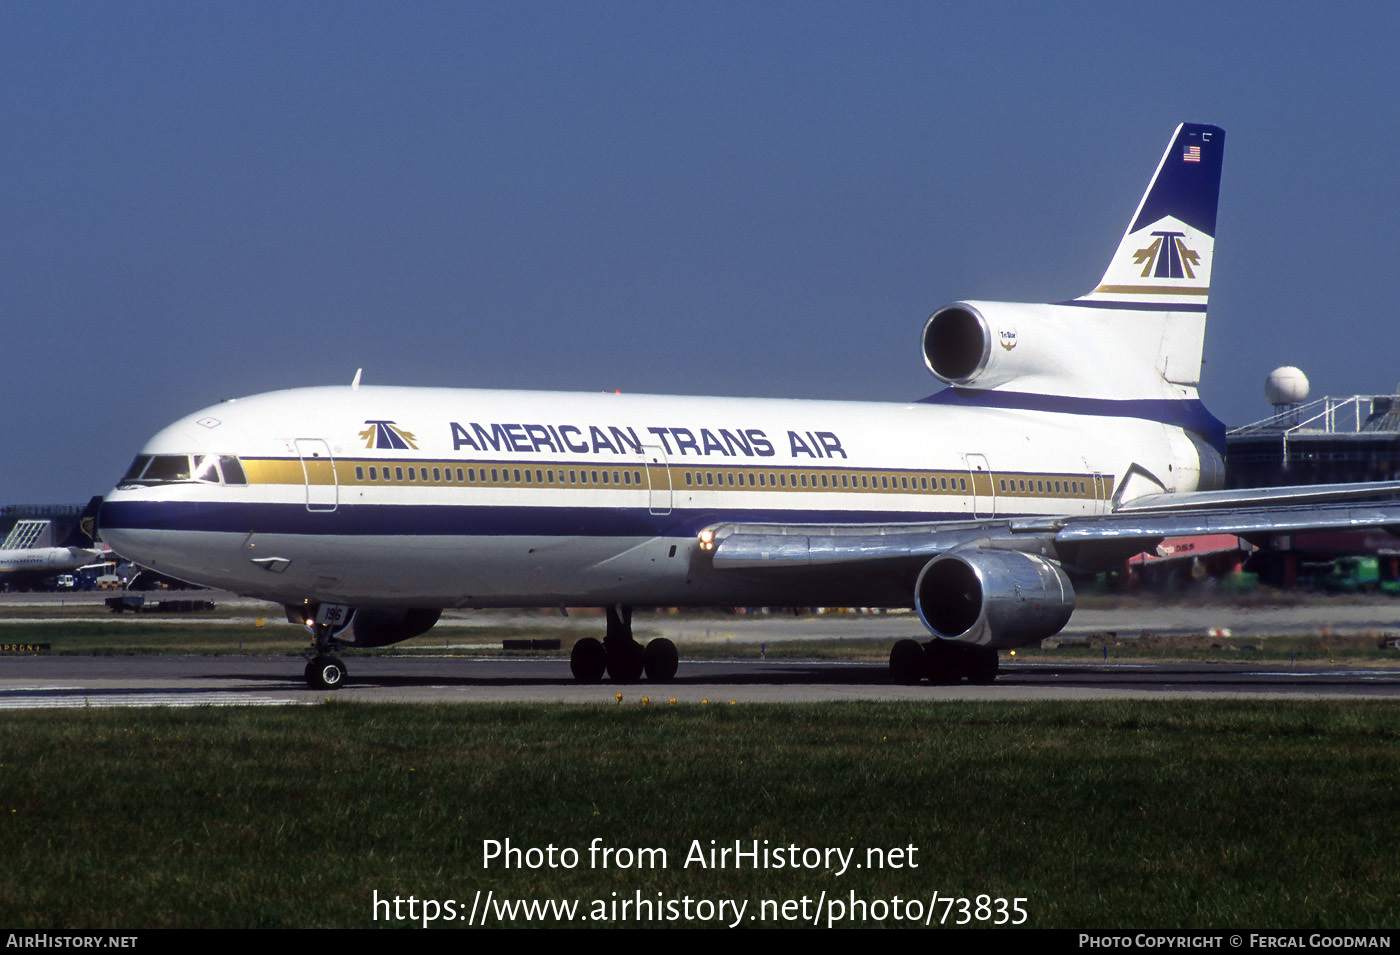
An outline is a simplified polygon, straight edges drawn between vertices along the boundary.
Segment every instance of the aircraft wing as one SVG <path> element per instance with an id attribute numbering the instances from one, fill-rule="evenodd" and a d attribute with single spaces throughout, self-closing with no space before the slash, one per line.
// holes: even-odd
<path id="1" fill-rule="evenodd" d="M 954 522 L 858 525 L 817 525 L 724 523 L 705 529 L 714 565 L 718 568 L 770 568 L 926 560 L 955 549 L 970 546 L 1001 550 L 1021 550 L 1064 558 L 1079 545 L 1102 543 L 1148 549 L 1164 538 L 1223 532 L 1243 537 L 1382 527 L 1400 529 L 1400 481 L 1360 484 L 1304 486 L 1154 495 L 1121 505 L 1112 513 L 1103 515 L 1011 517 Z"/>

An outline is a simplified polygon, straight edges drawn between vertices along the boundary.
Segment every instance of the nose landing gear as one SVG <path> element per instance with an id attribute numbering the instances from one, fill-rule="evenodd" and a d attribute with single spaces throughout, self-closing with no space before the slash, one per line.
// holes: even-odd
<path id="1" fill-rule="evenodd" d="M 342 661 L 334 655 L 327 654 L 314 656 L 306 665 L 305 676 L 308 686 L 313 689 L 322 690 L 338 689 L 343 683 L 346 677 L 346 670 Z"/>
<path id="2" fill-rule="evenodd" d="M 344 683 L 348 674 L 343 661 L 333 653 L 345 645 L 335 636 L 348 626 L 353 615 L 353 609 L 344 605 L 323 604 L 316 608 L 314 620 L 306 621 L 311 630 L 313 645 L 304 653 L 308 661 L 304 673 L 307 684 L 313 690 L 338 690 Z M 289 618 L 295 612 L 294 608 L 288 607 Z"/>

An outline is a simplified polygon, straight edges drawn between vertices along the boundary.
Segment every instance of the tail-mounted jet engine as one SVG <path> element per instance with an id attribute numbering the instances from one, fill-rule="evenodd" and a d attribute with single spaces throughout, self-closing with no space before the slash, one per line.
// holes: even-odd
<path id="1" fill-rule="evenodd" d="M 958 302 L 938 310 L 926 321 L 922 336 L 922 351 L 925 365 L 940 381 L 959 387 L 990 389 L 1017 379 L 1044 376 L 1060 377 L 1082 373 L 1074 359 L 1076 348 L 1082 353 L 1079 328 L 1065 322 L 1054 306 L 992 302 Z"/>
<path id="2" fill-rule="evenodd" d="M 923 624 L 935 635 L 945 640 L 991 648 L 1013 648 L 1031 644 L 1061 631 L 1074 611 L 1075 599 L 1071 583 L 1060 568 L 1044 558 L 1019 552 L 970 549 L 943 554 L 926 564 L 915 584 L 915 608 Z"/>
<path id="3" fill-rule="evenodd" d="M 993 356 L 990 331 L 985 319 L 978 310 L 966 305 L 959 304 L 945 307 L 934 313 L 925 324 L 922 337 L 922 348 L 926 366 L 936 377 L 950 384 L 966 385 L 976 380 L 986 369 Z"/>

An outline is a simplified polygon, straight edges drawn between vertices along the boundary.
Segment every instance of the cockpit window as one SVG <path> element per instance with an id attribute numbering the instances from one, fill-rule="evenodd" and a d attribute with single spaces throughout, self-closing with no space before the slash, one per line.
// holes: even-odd
<path id="1" fill-rule="evenodd" d="M 208 455 L 196 459 L 196 463 L 192 479 L 198 482 L 219 484 L 220 480 L 217 457 Z"/>
<path id="2" fill-rule="evenodd" d="M 138 455 L 119 483 L 121 485 L 153 485 L 196 482 L 215 484 L 244 485 L 248 483 L 245 473 L 237 457 L 230 455 Z"/>
<path id="3" fill-rule="evenodd" d="M 249 482 L 238 458 L 230 455 L 222 455 L 219 459 L 223 474 L 224 483 L 231 485 L 245 485 Z"/>
<path id="4" fill-rule="evenodd" d="M 150 456 L 146 455 L 138 455 L 134 460 L 126 473 L 119 483 L 124 484 L 135 483 L 140 477 L 150 462 Z"/>
<path id="5" fill-rule="evenodd" d="M 188 455 L 155 455 L 141 477 L 142 483 L 164 483 L 190 481 L 191 477 L 190 459 Z"/>

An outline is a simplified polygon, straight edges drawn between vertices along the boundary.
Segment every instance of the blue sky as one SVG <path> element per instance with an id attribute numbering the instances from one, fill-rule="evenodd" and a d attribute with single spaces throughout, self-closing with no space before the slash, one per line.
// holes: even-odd
<path id="1" fill-rule="evenodd" d="M 0 503 L 78 502 L 109 489 L 144 440 L 171 420 L 224 398 L 302 385 L 347 384 L 359 366 L 367 383 L 901 400 L 938 390 L 917 353 L 922 321 L 939 306 L 964 298 L 1057 302 L 1083 293 L 1099 278 L 1173 129 L 1181 120 L 1222 125 L 1228 132 L 1202 395 L 1231 425 L 1266 415 L 1262 380 L 1278 364 L 1302 366 L 1318 395 L 1390 390 L 1396 384 L 1397 204 L 1400 7 L 1381 4 L 1152 3 L 31 3 L 0 2 L 0 305 L 6 361 Z"/>

